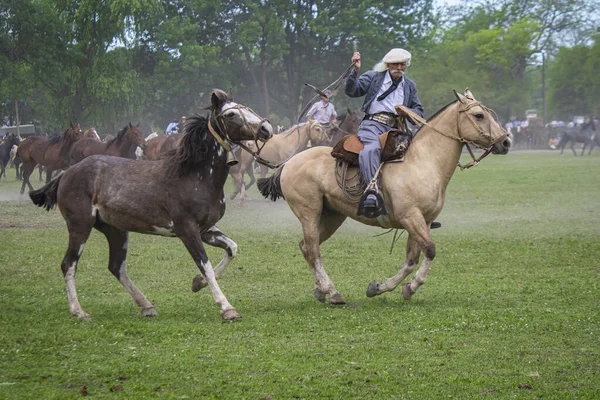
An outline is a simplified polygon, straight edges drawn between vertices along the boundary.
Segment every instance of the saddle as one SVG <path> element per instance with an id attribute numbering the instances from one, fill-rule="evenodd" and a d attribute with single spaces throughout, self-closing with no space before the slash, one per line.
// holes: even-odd
<path id="1" fill-rule="evenodd" d="M 412 137 L 410 133 L 399 129 L 393 129 L 379 136 L 379 140 L 382 148 L 381 161 L 383 163 L 393 161 L 401 161 L 410 144 Z M 358 155 L 364 146 L 360 141 L 357 135 L 346 135 L 334 147 L 331 154 L 335 159 L 347 162 L 349 166 L 354 167 L 359 165 L 358 159 Z"/>
<path id="2" fill-rule="evenodd" d="M 335 170 L 336 180 L 347 201 L 358 203 L 357 215 L 363 215 L 369 218 L 377 218 L 380 225 L 386 227 L 385 219 L 387 215 L 383 198 L 377 187 L 378 176 L 373 182 L 364 182 L 358 169 L 359 163 L 358 157 L 360 152 L 364 147 L 357 135 L 347 135 L 340 140 L 333 149 L 331 154 L 336 160 L 336 166 Z M 402 161 L 413 136 L 406 130 L 394 129 L 382 134 L 379 138 L 382 149 L 381 163 Z M 377 200 L 375 205 L 366 206 L 365 201 L 369 194 L 375 195 Z M 349 173 L 348 167 L 354 168 L 354 173 Z"/>

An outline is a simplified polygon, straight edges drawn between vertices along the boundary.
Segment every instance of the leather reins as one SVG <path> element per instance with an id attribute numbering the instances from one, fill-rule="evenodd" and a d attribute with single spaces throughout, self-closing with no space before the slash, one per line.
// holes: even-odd
<path id="1" fill-rule="evenodd" d="M 498 142 L 505 139 L 508 135 L 506 132 L 495 140 L 492 139 L 491 134 L 491 121 L 488 125 L 490 128 L 490 133 L 486 134 L 480 126 L 476 124 L 472 117 L 466 112 L 473 107 L 478 106 L 490 113 L 495 115 L 494 111 L 484 106 L 479 101 L 474 101 L 465 106 L 458 108 L 457 127 L 458 137 L 447 133 L 434 127 L 423 118 L 403 105 L 395 106 L 402 109 L 412 119 L 423 125 L 427 126 L 436 132 L 444 136 L 458 141 L 465 144 L 472 159 L 473 160 L 463 166 L 459 161 L 457 165 L 461 170 L 468 169 L 479 164 L 482 160 L 490 154 L 494 145 Z M 460 133 L 460 130 L 458 125 L 461 113 L 463 113 L 479 134 L 481 136 L 490 141 L 489 145 L 485 147 L 474 142 L 474 141 L 465 139 Z M 484 150 L 484 152 L 480 157 L 476 158 L 470 146 L 471 145 Z"/>

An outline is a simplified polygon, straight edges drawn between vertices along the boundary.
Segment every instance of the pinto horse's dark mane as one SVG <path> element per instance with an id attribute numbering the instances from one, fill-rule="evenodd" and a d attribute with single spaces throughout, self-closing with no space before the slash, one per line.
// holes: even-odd
<path id="1" fill-rule="evenodd" d="M 169 152 L 166 156 L 166 167 L 167 175 L 174 177 L 184 177 L 194 172 L 196 172 L 199 166 L 204 164 L 208 157 L 210 139 L 214 140 L 208 129 L 208 118 L 197 115 L 195 115 L 187 119 L 183 134 L 176 149 Z"/>

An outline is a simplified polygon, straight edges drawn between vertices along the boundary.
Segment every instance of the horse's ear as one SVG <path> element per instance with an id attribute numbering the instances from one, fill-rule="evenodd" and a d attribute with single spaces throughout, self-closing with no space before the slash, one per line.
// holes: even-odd
<path id="1" fill-rule="evenodd" d="M 466 88 L 465 91 L 464 95 L 469 99 L 474 101 L 475 100 L 473 95 L 469 88 Z"/>
<path id="2" fill-rule="evenodd" d="M 140 122 L 137 122 L 139 123 L 135 126 L 139 128 L 140 126 Z"/>
<path id="3" fill-rule="evenodd" d="M 231 87 L 227 93 L 227 97 L 229 101 L 233 101 L 233 92 Z"/>
<path id="4" fill-rule="evenodd" d="M 129 128 L 133 128 L 133 124 L 132 126 L 131 122 L 129 122 L 128 125 Z"/>
<path id="5" fill-rule="evenodd" d="M 71 121 L 70 123 L 70 127 L 73 129 L 77 128 L 76 127 Z"/>
<path id="6" fill-rule="evenodd" d="M 352 110 L 348 107 L 347 109 L 347 113 L 350 114 L 352 114 Z"/>
<path id="7" fill-rule="evenodd" d="M 459 102 L 463 103 L 461 104 L 466 104 L 467 101 L 466 100 L 465 96 L 457 92 L 455 91 L 457 90 L 453 90 L 454 93 Z"/>
<path id="8" fill-rule="evenodd" d="M 227 102 L 227 97 L 226 93 L 221 90 L 215 89 L 212 94 L 211 97 L 211 101 L 212 109 L 216 111 L 221 109 L 223 105 Z"/>

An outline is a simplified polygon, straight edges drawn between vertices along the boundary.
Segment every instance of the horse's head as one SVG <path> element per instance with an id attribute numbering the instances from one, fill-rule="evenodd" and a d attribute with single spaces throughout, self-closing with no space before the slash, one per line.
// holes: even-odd
<path id="1" fill-rule="evenodd" d="M 71 121 L 69 128 L 65 131 L 64 135 L 63 135 L 65 139 L 70 141 L 75 142 L 83 138 L 83 132 L 79 124 L 74 125 Z"/>
<path id="2" fill-rule="evenodd" d="M 495 113 L 475 100 L 470 90 L 466 89 L 464 96 L 454 91 L 458 101 L 457 105 L 458 113 L 458 133 L 461 141 L 473 144 L 478 147 L 486 149 L 490 149 L 493 154 L 507 154 L 511 145 L 511 141 L 507 133 L 498 123 L 494 117 Z"/>
<path id="3" fill-rule="evenodd" d="M 221 131 L 225 138 L 233 142 L 239 142 L 243 140 L 260 140 L 265 142 L 273 136 L 273 128 L 268 120 L 259 116 L 250 108 L 234 102 L 230 100 L 227 94 L 221 90 L 215 89 L 211 96 L 211 108 L 213 115 L 214 121 Z"/>
<path id="4" fill-rule="evenodd" d="M 127 140 L 143 149 L 145 147 L 146 141 L 142 132 L 139 128 L 139 123 L 135 126 L 129 123 L 125 131 L 124 135 L 127 139 Z"/>
<path id="5" fill-rule="evenodd" d="M 10 148 L 14 145 L 18 145 L 17 146 L 20 144 L 20 140 L 19 136 L 16 135 L 11 133 L 5 137 L 5 139 L 4 143 L 6 143 L 8 144 L 8 148 Z"/>
<path id="6" fill-rule="evenodd" d="M 83 137 L 95 139 L 100 141 L 100 138 L 96 131 L 94 127 L 91 127 L 83 133 Z"/>
<path id="7" fill-rule="evenodd" d="M 321 124 L 315 122 L 313 123 L 308 123 L 306 127 L 308 130 L 308 136 L 313 146 L 318 146 L 328 144 L 329 138 L 325 129 Z"/>

